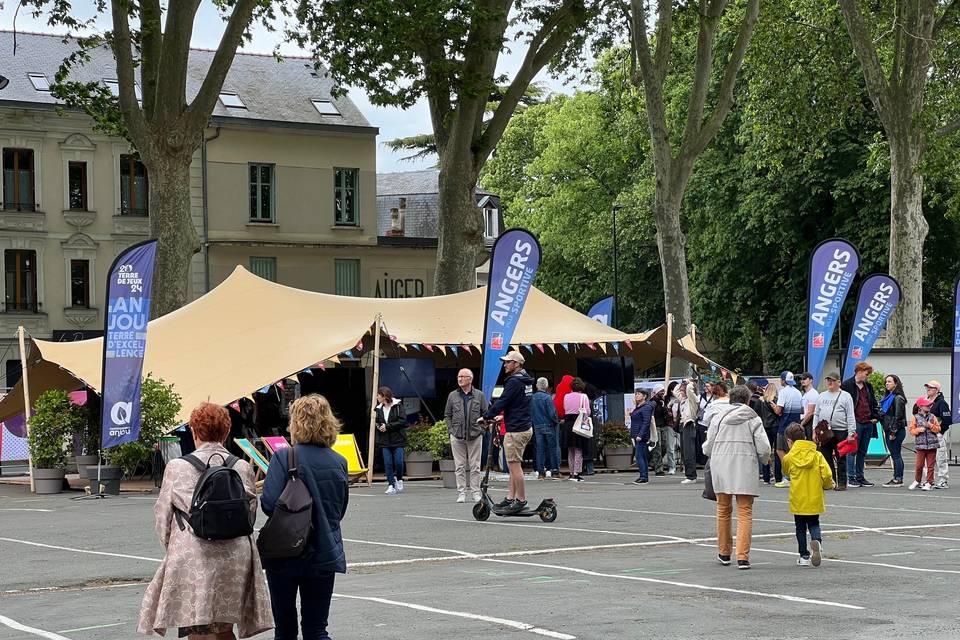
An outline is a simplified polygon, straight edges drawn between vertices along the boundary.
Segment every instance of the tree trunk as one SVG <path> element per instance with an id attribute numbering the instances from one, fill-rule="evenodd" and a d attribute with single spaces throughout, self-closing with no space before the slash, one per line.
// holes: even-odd
<path id="1" fill-rule="evenodd" d="M 923 247 L 929 228 L 923 214 L 922 202 L 923 190 L 923 177 L 919 170 L 923 149 L 923 135 L 917 127 L 907 123 L 903 132 L 888 131 L 891 159 L 891 206 L 889 252 L 889 273 L 901 284 L 902 296 L 901 302 L 889 320 L 888 336 L 891 347 L 904 348 L 919 348 L 924 330 L 922 319 L 922 269 Z"/>
<path id="2" fill-rule="evenodd" d="M 680 211 L 686 182 L 683 178 L 671 179 L 668 170 L 656 166 L 656 185 L 653 211 L 657 229 L 656 236 L 662 271 L 665 311 L 669 314 L 673 314 L 673 335 L 678 339 L 690 331 L 691 320 L 688 273 L 685 257 L 685 238 L 680 225 Z"/>
<path id="3" fill-rule="evenodd" d="M 476 285 L 475 273 L 478 259 L 483 248 L 483 221 L 481 213 L 476 204 L 475 191 L 477 176 L 469 159 L 460 157 L 451 151 L 441 160 L 438 201 L 438 248 L 434 295 L 445 295 L 473 289 Z"/>
<path id="4" fill-rule="evenodd" d="M 191 157 L 178 154 L 165 154 L 161 152 L 141 153 L 148 171 L 149 191 L 150 236 L 158 240 L 157 255 L 151 306 L 151 314 L 155 319 L 183 306 L 188 300 L 188 275 L 192 256 L 200 250 L 200 243 L 191 216 L 190 185 L 190 171 Z"/>

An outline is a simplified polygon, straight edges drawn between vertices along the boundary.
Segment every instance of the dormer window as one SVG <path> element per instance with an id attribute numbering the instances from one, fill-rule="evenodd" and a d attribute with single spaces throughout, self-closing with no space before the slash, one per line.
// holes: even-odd
<path id="1" fill-rule="evenodd" d="M 118 80 L 103 80 L 106 86 L 115 97 L 119 98 L 120 92 Z M 142 94 L 141 89 L 138 83 L 135 83 L 135 95 L 138 103 L 142 103 Z"/>
<path id="2" fill-rule="evenodd" d="M 40 73 L 29 73 L 28 77 L 36 90 L 40 92 L 50 92 L 50 85 L 45 75 Z"/>
<path id="3" fill-rule="evenodd" d="M 238 94 L 229 92 L 220 92 L 219 98 L 224 107 L 234 109 L 247 109 L 246 105 L 243 102 Z"/>
<path id="4" fill-rule="evenodd" d="M 313 105 L 320 115 L 328 117 L 342 117 L 342 115 L 335 105 L 330 100 L 310 99 Z"/>

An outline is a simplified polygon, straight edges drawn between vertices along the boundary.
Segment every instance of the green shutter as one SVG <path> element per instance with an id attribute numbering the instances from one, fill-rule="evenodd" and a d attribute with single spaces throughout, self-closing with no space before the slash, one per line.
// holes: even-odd
<path id="1" fill-rule="evenodd" d="M 275 257 L 250 257 L 250 269 L 252 273 L 266 280 L 273 282 L 277 282 L 277 265 Z"/>
<path id="2" fill-rule="evenodd" d="M 355 259 L 335 259 L 335 292 L 338 295 L 353 296 L 360 296 L 360 261 Z"/>

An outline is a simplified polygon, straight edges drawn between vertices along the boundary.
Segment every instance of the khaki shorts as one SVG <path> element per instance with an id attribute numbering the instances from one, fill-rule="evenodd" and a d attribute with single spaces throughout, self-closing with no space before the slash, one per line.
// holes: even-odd
<path id="1" fill-rule="evenodd" d="M 507 462 L 522 462 L 522 457 L 525 449 L 532 437 L 533 429 L 532 428 L 521 432 L 508 432 L 504 435 L 503 444 L 505 454 Z"/>

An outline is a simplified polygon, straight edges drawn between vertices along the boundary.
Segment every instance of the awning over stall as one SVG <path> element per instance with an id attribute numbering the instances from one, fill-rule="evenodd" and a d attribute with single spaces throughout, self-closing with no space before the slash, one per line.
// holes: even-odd
<path id="1" fill-rule="evenodd" d="M 264 280 L 238 266 L 222 284 L 192 303 L 150 323 L 143 371 L 174 385 L 183 400 L 180 420 L 185 421 L 191 409 L 201 401 L 225 404 L 273 382 L 349 350 L 371 348 L 370 333 L 378 313 L 382 315 L 383 337 L 403 345 L 478 347 L 482 341 L 485 288 L 445 296 L 399 299 L 348 297 L 299 290 Z M 513 339 L 514 344 L 546 346 L 595 355 L 607 345 L 606 354 L 631 356 L 638 371 L 664 362 L 667 346 L 666 326 L 641 334 L 626 334 L 604 325 L 568 307 L 534 288 L 529 295 Z M 32 399 L 51 388 L 72 389 L 85 384 L 99 391 L 102 371 L 102 338 L 77 342 L 32 341 L 27 364 Z M 673 342 L 672 355 L 704 368 L 712 365 L 687 337 Z M 20 382 L 0 403 L 0 421 L 24 411 Z"/>

